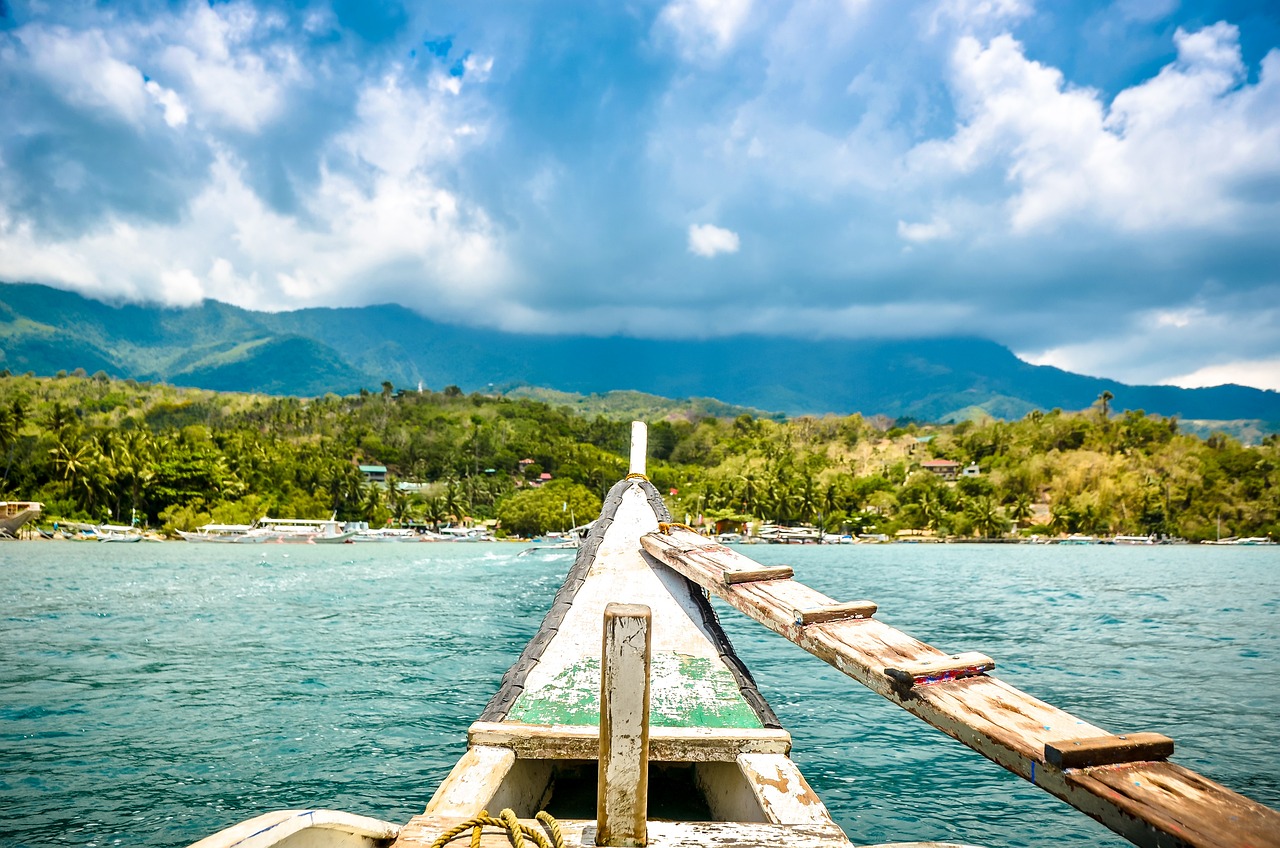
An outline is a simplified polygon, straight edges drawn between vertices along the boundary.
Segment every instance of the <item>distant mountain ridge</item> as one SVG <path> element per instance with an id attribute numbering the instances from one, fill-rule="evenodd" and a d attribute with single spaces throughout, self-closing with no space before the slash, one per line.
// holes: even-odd
<path id="1" fill-rule="evenodd" d="M 190 308 L 105 304 L 74 293 L 32 284 L 0 284 L 0 367 L 46 375 L 77 368 L 116 376 L 228 391 L 250 391 L 305 396 L 375 389 L 386 379 L 401 388 L 458 386 L 467 391 L 536 386 L 584 395 L 630 389 L 669 398 L 713 398 L 724 403 L 790 414 L 863 413 L 941 421 L 984 413 L 1003 418 L 1020 417 L 1033 409 L 1085 409 L 1105 390 L 1115 395 L 1114 407 L 1195 419 L 1280 422 L 1280 393 L 1239 386 L 1190 389 L 1167 386 L 1134 386 L 1026 363 L 998 343 L 974 338 L 895 340 L 796 339 L 745 335 L 708 340 L 651 340 L 522 334 L 436 323 L 398 305 L 309 309 L 283 313 L 256 313 L 211 300 Z"/>

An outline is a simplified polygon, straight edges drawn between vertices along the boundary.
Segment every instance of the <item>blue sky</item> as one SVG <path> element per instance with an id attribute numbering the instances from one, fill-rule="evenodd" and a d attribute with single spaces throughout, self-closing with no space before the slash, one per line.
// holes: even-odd
<path id="1" fill-rule="evenodd" d="M 256 309 L 399 302 L 438 320 L 522 330 L 668 338 L 751 332 L 805 336 L 984 336 L 1006 344 L 1027 359 L 1132 382 L 1198 385 L 1231 382 L 1280 389 L 1280 5 L 1260 2 L 957 0 L 571 2 L 119 2 L 0 0 L 0 280 L 41 282 L 98 297 L 184 305 L 209 297 Z"/>

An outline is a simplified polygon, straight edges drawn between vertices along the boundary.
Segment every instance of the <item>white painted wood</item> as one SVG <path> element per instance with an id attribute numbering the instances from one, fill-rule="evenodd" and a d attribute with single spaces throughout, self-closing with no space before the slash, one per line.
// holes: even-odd
<path id="1" fill-rule="evenodd" d="M 765 823 L 769 821 L 736 759 L 731 761 L 719 761 L 696 764 L 694 774 L 695 782 L 708 806 L 712 820 L 751 823 Z"/>
<path id="2" fill-rule="evenodd" d="M 648 848 L 792 848 L 853 848 L 837 824 L 809 824 L 783 825 L 763 823 L 717 822 L 679 822 L 654 820 L 648 823 Z M 426 848 L 442 833 L 462 821 L 454 818 L 418 817 L 405 826 L 394 848 Z M 584 820 L 559 820 L 567 846 L 588 846 L 594 844 L 596 822 Z M 485 848 L 509 848 L 510 844 L 504 832 L 486 828 L 481 845 Z M 521 819 L 523 823 L 540 831 L 542 826 L 535 821 Z M 465 839 L 460 837 L 458 844 L 465 845 Z"/>
<path id="3" fill-rule="evenodd" d="M 741 753 L 787 754 L 791 748 L 791 737 L 785 730 L 764 728 L 754 729 L 650 726 L 650 760 L 657 762 L 735 762 Z M 520 758 L 597 760 L 599 753 L 598 730 L 596 726 L 566 725 L 531 725 L 514 722 L 474 722 L 468 732 L 469 744 L 510 748 Z"/>
<path id="4" fill-rule="evenodd" d="M 614 603 L 605 608 L 603 628 L 599 734 L 600 751 L 598 772 L 597 823 L 596 845 L 614 848 L 634 848 L 645 845 L 648 794 L 650 629 L 652 613 L 647 606 Z"/>
<path id="5" fill-rule="evenodd" d="M 516 756 L 510 748 L 493 746 L 477 745 L 469 748 L 459 760 L 437 789 L 426 808 L 427 814 L 447 816 L 470 817 L 487 808 L 514 764 Z"/>
<path id="6" fill-rule="evenodd" d="M 788 757 L 775 754 L 743 754 L 738 757 L 737 762 L 768 821 L 779 824 L 824 824 L 833 823 L 828 810 L 805 780 L 795 765 Z"/>
<path id="7" fill-rule="evenodd" d="M 630 473 L 644 475 L 646 471 L 647 445 L 647 426 L 644 422 L 633 421 L 631 427 Z"/>
<path id="8" fill-rule="evenodd" d="M 553 760 L 531 759 L 517 757 L 513 766 L 488 804 L 487 809 L 493 813 L 509 807 L 519 816 L 530 817 L 545 809 L 552 793 Z"/>
<path id="9" fill-rule="evenodd" d="M 654 703 L 708 699 L 712 681 L 693 682 L 678 675 L 664 675 L 662 669 L 671 664 L 663 659 L 683 657 L 703 658 L 728 673 L 709 634 L 702 625 L 701 614 L 690 597 L 683 578 L 667 567 L 645 557 L 639 545 L 640 536 L 658 530 L 658 522 L 645 493 L 637 483 L 626 491 L 584 583 L 555 635 L 525 679 L 525 698 L 545 700 L 559 675 L 590 657 L 598 661 L 604 608 L 608 603 L 620 600 L 650 606 L 654 620 L 662 624 L 651 634 L 654 669 L 650 692 Z"/>
<path id="10" fill-rule="evenodd" d="M 294 848 L 371 848 L 397 836 L 401 829 L 390 823 L 367 817 L 331 810 L 282 810 L 262 815 L 225 829 L 193 844 L 190 848 L 271 848 L 287 846 Z"/>

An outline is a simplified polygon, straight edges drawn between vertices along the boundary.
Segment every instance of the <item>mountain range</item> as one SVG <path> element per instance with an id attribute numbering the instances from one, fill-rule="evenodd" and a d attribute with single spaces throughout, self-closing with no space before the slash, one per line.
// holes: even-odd
<path id="1" fill-rule="evenodd" d="M 1192 389 L 1169 386 L 1134 386 L 1024 362 L 1002 345 L 981 338 L 865 339 L 807 339 L 743 335 L 704 340 L 645 340 L 632 338 L 525 334 L 439 323 L 398 305 L 308 309 L 275 313 L 250 311 L 211 300 L 186 308 L 106 303 L 44 285 L 0 283 L 0 368 L 43 375 L 80 368 L 117 377 L 220 390 L 305 396 L 375 390 L 386 380 L 401 388 L 458 386 L 465 391 L 505 392 L 527 385 L 586 395 L 628 389 L 671 398 L 714 398 L 725 403 L 792 415 L 858 412 L 933 421 L 957 420 L 983 413 L 1008 420 L 1036 409 L 1085 409 L 1107 390 L 1114 395 L 1113 407 L 1192 419 L 1280 422 L 1280 393 L 1233 385 Z"/>

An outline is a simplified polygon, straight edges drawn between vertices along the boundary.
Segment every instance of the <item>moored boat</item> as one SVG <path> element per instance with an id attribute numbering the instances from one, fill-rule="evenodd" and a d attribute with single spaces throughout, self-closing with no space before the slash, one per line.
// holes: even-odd
<path id="1" fill-rule="evenodd" d="M 233 543 L 241 541 L 252 529 L 254 525 L 209 523 L 200 527 L 195 531 L 187 531 L 177 530 L 178 534 L 183 540 L 202 543 Z"/>
<path id="2" fill-rule="evenodd" d="M 333 518 L 325 520 L 297 519 L 281 519 L 262 517 L 243 535 L 235 540 L 242 543 L 339 544 L 349 542 L 355 536 L 355 531 L 344 530 L 341 523 Z"/>
<path id="3" fill-rule="evenodd" d="M 414 542 L 421 541 L 422 537 L 417 531 L 407 528 L 375 528 L 361 527 L 354 530 L 354 534 L 351 538 L 352 542 L 361 543 L 377 542 L 381 543 L 392 542 Z"/>
<path id="4" fill-rule="evenodd" d="M 97 527 L 100 540 L 104 542 L 119 543 L 132 543 L 141 542 L 144 537 L 141 529 L 133 526 L 104 524 Z"/>
<path id="5" fill-rule="evenodd" d="M 11 501 L 0 502 L 0 538 L 15 537 L 22 526 L 40 516 L 43 504 L 39 502 Z"/>
<path id="6" fill-rule="evenodd" d="M 632 474 L 614 485 L 540 627 L 467 734 L 469 747 L 420 814 L 402 826 L 325 810 L 292 810 L 266 814 L 198 842 L 199 848 L 257 848 L 300 844 L 430 846 L 470 837 L 472 845 L 507 845 L 504 828 L 540 845 L 851 848 L 849 841 L 789 757 L 792 742 L 724 634 L 706 594 L 710 592 L 922 719 L 1092 816 L 1140 845 L 1280 845 L 1280 815 L 1168 761 L 1173 742 L 1157 734 L 1111 735 L 989 676 L 995 664 L 980 653 L 949 655 L 875 620 L 876 605 L 868 601 L 839 603 L 796 582 L 789 566 L 765 566 L 671 521 L 659 492 L 645 477 L 633 444 Z"/>

